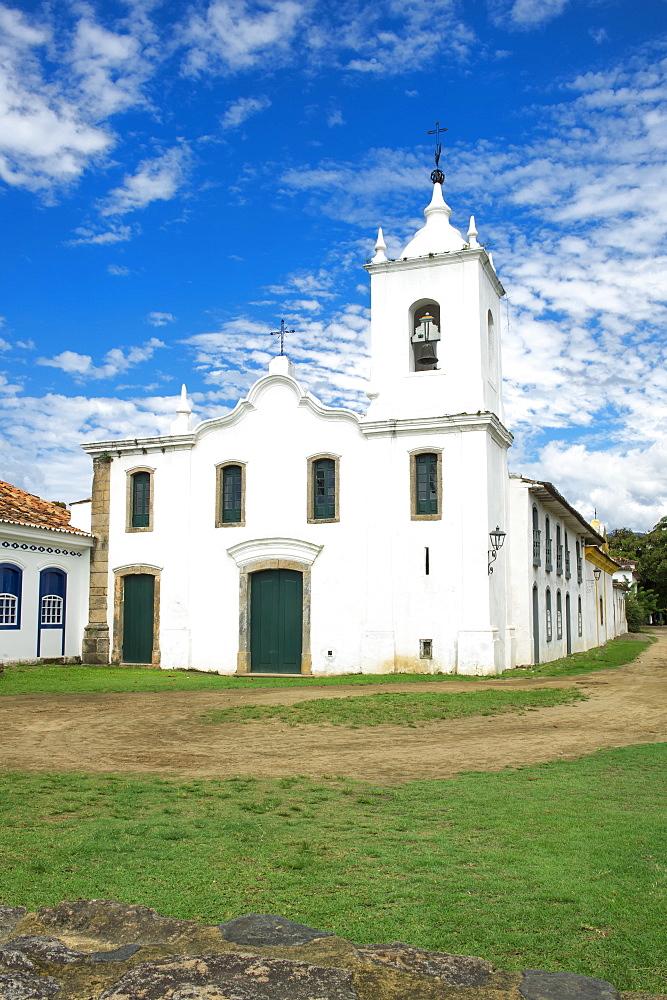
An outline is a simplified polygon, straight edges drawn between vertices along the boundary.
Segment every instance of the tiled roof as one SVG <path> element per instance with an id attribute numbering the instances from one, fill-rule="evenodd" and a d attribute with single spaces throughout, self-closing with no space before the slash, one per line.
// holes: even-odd
<path id="1" fill-rule="evenodd" d="M 89 534 L 70 525 L 70 511 L 52 502 L 47 501 L 0 480 L 0 520 L 52 529 L 62 530 L 83 535 Z"/>

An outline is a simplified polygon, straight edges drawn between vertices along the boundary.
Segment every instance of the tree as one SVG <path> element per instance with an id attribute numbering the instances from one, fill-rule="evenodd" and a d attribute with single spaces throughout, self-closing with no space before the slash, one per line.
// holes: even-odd
<path id="1" fill-rule="evenodd" d="M 626 527 L 622 527 L 614 530 L 608 533 L 607 538 L 609 544 L 611 557 L 637 560 L 641 556 L 643 549 L 646 535 L 638 533 Z"/>
<path id="2" fill-rule="evenodd" d="M 663 517 L 643 539 L 642 551 L 639 559 L 638 568 L 643 587 L 654 591 L 657 596 L 660 607 L 664 608 L 667 604 L 667 517 Z"/>
<path id="3" fill-rule="evenodd" d="M 649 616 L 656 612 L 659 608 L 659 602 L 658 595 L 652 590 L 639 587 L 635 583 L 626 595 L 626 618 L 629 632 L 639 632 Z"/>

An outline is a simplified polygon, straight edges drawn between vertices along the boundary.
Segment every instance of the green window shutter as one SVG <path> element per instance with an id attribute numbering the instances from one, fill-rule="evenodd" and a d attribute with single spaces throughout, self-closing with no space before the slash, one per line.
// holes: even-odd
<path id="1" fill-rule="evenodd" d="M 438 514 L 437 454 L 433 453 L 423 453 L 416 456 L 416 511 L 417 515 L 432 514 Z"/>
<path id="2" fill-rule="evenodd" d="M 147 472 L 137 472 L 132 477 L 132 527 L 150 527 L 150 474 Z"/>
<path id="3" fill-rule="evenodd" d="M 235 523 L 242 521 L 242 470 L 240 465 L 231 465 L 223 467 L 222 495 L 222 523 Z"/>
<path id="4" fill-rule="evenodd" d="M 313 466 L 313 519 L 334 519 L 336 515 L 335 476 L 335 460 L 326 458 L 315 460 Z"/>

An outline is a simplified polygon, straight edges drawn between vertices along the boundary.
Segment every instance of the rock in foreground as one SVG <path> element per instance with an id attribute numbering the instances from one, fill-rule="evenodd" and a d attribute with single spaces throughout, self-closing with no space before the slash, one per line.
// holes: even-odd
<path id="1" fill-rule="evenodd" d="M 29 913 L 22 907 L 0 907 L 0 1000 L 226 1000 L 620 1000 L 616 988 L 604 981 L 570 973 L 512 972 L 496 969 L 484 959 L 429 951 L 399 942 L 359 947 L 335 935 L 274 915 L 249 914 L 214 926 L 163 917 L 150 908 L 103 900 L 80 900 Z"/>

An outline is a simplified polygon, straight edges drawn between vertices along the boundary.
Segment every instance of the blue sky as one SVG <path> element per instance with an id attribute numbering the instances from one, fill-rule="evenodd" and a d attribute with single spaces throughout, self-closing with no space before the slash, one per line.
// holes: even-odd
<path id="1" fill-rule="evenodd" d="M 321 0 L 247 0 L 71 2 L 0 5 L 0 210 L 2 214 L 0 364 L 0 477 L 51 499 L 75 500 L 89 495 L 90 465 L 79 442 L 168 432 L 181 382 L 186 382 L 200 419 L 225 411 L 267 367 L 281 317 L 297 330 L 286 346 L 304 383 L 326 402 L 364 410 L 368 360 L 368 279 L 362 268 L 381 225 L 392 257 L 421 224 L 431 188 L 432 146 L 425 133 L 437 119 L 447 125 L 442 162 L 453 225 L 465 230 L 471 212 L 509 294 L 502 330 L 507 422 L 517 438 L 509 456 L 512 470 L 553 482 L 587 516 L 597 513 L 609 525 L 647 529 L 667 511 L 667 239 L 667 3 L 663 0 L 396 0 L 328 2 Z"/>

